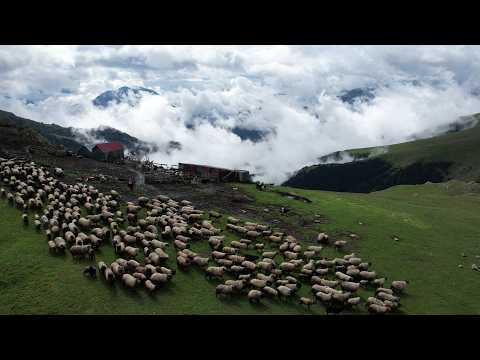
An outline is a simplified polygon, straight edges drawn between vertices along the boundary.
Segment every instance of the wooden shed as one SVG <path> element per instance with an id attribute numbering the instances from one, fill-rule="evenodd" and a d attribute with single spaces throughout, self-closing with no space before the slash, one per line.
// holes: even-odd
<path id="1" fill-rule="evenodd" d="M 94 146 L 92 150 L 92 154 L 95 159 L 102 161 L 113 162 L 125 159 L 124 158 L 124 149 L 123 145 L 117 142 L 111 142 L 109 143 L 101 143 Z"/>
<path id="2" fill-rule="evenodd" d="M 244 170 L 235 170 L 204 165 L 181 163 L 180 162 L 178 166 L 180 171 L 182 171 L 184 176 L 190 178 L 196 177 L 205 180 L 220 182 L 225 181 L 233 181 L 246 182 L 250 181 L 249 172 Z"/>

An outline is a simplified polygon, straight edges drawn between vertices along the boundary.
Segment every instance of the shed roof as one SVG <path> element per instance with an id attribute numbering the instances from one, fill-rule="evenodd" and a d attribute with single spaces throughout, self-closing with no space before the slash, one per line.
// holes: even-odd
<path id="1" fill-rule="evenodd" d="M 104 152 L 108 152 L 120 150 L 123 150 L 123 145 L 119 143 L 115 142 L 111 142 L 109 143 L 104 143 L 96 144 L 95 147 L 97 147 L 100 151 Z"/>

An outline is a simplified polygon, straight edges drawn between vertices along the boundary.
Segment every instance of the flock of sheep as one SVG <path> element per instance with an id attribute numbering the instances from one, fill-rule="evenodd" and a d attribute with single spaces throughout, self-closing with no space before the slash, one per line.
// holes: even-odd
<path id="1" fill-rule="evenodd" d="M 318 244 L 307 246 L 300 244 L 294 236 L 274 231 L 267 225 L 241 221 L 228 216 L 226 227 L 222 229 L 214 225 L 222 215 L 214 211 L 206 212 L 196 209 L 188 200 L 176 201 L 160 194 L 154 198 L 140 197 L 136 203 L 127 201 L 125 211 L 121 210 L 120 195 L 114 190 L 103 194 L 92 186 L 83 183 L 67 184 L 58 179 L 64 175 L 59 167 L 51 171 L 31 161 L 0 159 L 0 177 L 3 186 L 0 190 L 0 195 L 22 211 L 22 219 L 28 225 L 28 211 L 35 211 L 34 226 L 45 231 L 50 252 L 61 254 L 68 250 L 74 258 L 95 259 L 95 252 L 104 244 L 110 243 L 119 257 L 110 264 L 99 262 L 96 269 L 92 268 L 95 276 L 97 270 L 106 281 L 113 282 L 118 279 L 128 288 L 144 287 L 149 291 L 153 291 L 172 280 L 176 273 L 175 269 L 168 265 L 170 259 L 166 249 L 172 245 L 176 252 L 177 267 L 183 269 L 192 266 L 201 269 L 207 278 L 222 282 L 215 287 L 216 297 L 246 296 L 250 302 L 258 302 L 265 297 L 278 298 L 282 300 L 294 299 L 307 307 L 319 302 L 326 306 L 328 311 L 339 312 L 365 303 L 369 312 L 382 314 L 394 311 L 400 306 L 400 294 L 407 288 L 408 281 L 400 280 L 391 282 L 390 287 L 386 287 L 386 278 L 381 278 L 371 268 L 371 263 L 365 261 L 353 253 L 331 259 L 322 255 L 322 248 L 330 243 L 329 235 L 320 233 L 317 239 Z M 190 250 L 192 243 L 207 241 L 210 248 L 209 253 L 200 254 Z M 375 293 L 365 301 L 357 294 L 360 289 L 375 289 Z M 302 285 L 310 286 L 311 296 L 299 296 L 298 292 Z M 225 231 L 239 236 L 240 240 L 227 242 Z M 339 250 L 345 246 L 345 241 L 339 240 L 332 244 Z M 143 254 L 143 261 L 138 260 Z M 251 255 L 253 250 L 257 255 Z"/>

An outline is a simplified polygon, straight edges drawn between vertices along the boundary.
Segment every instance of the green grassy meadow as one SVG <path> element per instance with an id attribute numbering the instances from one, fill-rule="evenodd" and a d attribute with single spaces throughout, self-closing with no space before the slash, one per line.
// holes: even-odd
<path id="1" fill-rule="evenodd" d="M 442 183 L 410 186 L 397 186 L 383 191 L 367 194 L 341 193 L 280 188 L 309 197 L 313 202 L 309 204 L 287 198 L 271 192 L 257 192 L 254 185 L 238 184 L 240 190 L 255 198 L 257 207 L 287 205 L 304 217 L 322 214 L 329 222 L 305 229 L 303 234 L 309 243 L 320 230 L 336 236 L 343 231 L 349 231 L 359 235 L 359 239 L 351 239 L 344 253 L 354 251 L 364 259 L 373 263 L 372 269 L 389 280 L 410 279 L 410 286 L 401 300 L 400 314 L 480 314 L 480 290 L 477 285 L 480 273 L 470 269 L 473 262 L 480 265 L 480 236 L 480 194 L 466 191 L 449 192 Z M 0 199 L 0 314 L 325 314 L 324 306 L 317 304 L 307 310 L 294 300 L 287 302 L 263 298 L 260 304 L 250 304 L 245 295 L 227 299 L 215 298 L 215 287 L 219 282 L 206 280 L 202 272 L 193 266 L 186 271 L 178 270 L 171 283 L 151 294 L 140 288 L 134 291 L 125 289 L 118 280 L 110 286 L 101 279 L 93 280 L 83 276 L 82 271 L 89 261 L 74 261 L 68 251 L 63 257 L 49 254 L 45 235 L 35 230 L 32 223 L 26 227 L 22 223 L 19 211 L 11 207 L 4 199 Z M 111 246 L 107 244 L 102 246 L 96 260 L 113 261 L 116 257 Z M 193 243 L 191 250 L 201 253 L 209 251 L 207 241 Z M 173 247 L 170 246 L 168 266 L 176 267 Z M 324 253 L 328 256 L 344 255 L 328 247 Z M 304 285 L 299 294 L 311 296 L 309 286 Z M 365 298 L 372 293 L 362 290 L 359 294 Z M 213 223 L 217 226 L 224 226 L 225 215 L 220 222 Z M 229 240 L 239 237 L 226 231 Z M 363 304 L 356 312 L 366 313 Z M 393 241 L 393 236 L 399 237 L 399 241 Z M 288 215 L 282 220 L 290 221 Z"/>

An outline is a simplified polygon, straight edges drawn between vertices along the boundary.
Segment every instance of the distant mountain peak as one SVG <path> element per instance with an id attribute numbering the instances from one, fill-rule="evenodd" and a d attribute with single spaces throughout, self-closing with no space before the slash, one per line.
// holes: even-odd
<path id="1" fill-rule="evenodd" d="M 123 86 L 115 90 L 108 90 L 104 92 L 98 96 L 92 101 L 95 106 L 102 108 L 106 108 L 112 104 L 116 104 L 125 103 L 131 106 L 137 105 L 140 100 L 145 94 L 152 95 L 159 95 L 156 91 L 143 87 L 133 87 Z"/>

